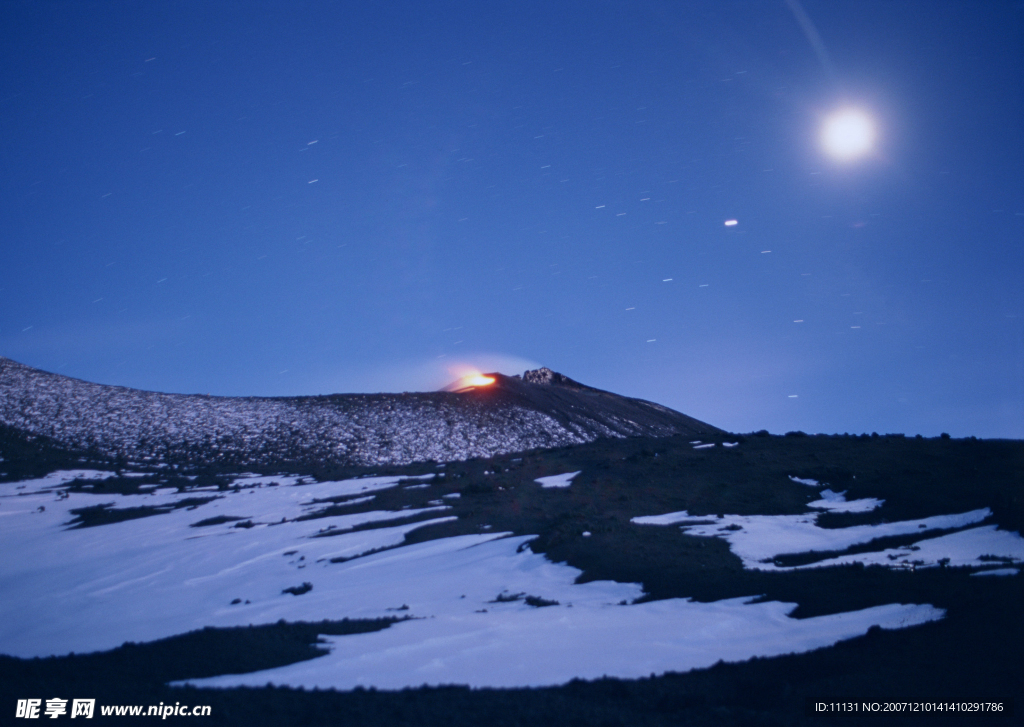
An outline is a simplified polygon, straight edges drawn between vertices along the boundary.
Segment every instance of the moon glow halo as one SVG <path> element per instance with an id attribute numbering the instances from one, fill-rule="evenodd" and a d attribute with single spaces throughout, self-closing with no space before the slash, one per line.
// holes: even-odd
<path id="1" fill-rule="evenodd" d="M 851 161 L 866 154 L 873 147 L 875 139 L 875 126 L 871 118 L 860 110 L 847 108 L 837 112 L 826 119 L 821 136 L 821 144 L 826 153 L 840 161 Z"/>

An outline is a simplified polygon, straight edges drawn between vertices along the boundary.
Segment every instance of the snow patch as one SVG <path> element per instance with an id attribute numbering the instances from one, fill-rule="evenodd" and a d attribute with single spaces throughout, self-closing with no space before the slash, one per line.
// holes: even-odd
<path id="1" fill-rule="evenodd" d="M 848 555 L 819 561 L 807 565 L 788 567 L 775 564 L 773 560 L 779 555 L 839 551 L 883 537 L 913 534 L 925 534 L 928 530 L 961 528 L 983 521 L 993 513 L 985 508 L 959 514 L 929 517 L 924 519 L 840 528 L 823 528 L 816 525 L 817 514 L 770 516 L 726 515 L 722 518 L 690 517 L 686 511 L 634 518 L 630 522 L 642 525 L 666 525 L 691 522 L 681 529 L 686 535 L 724 538 L 747 569 L 782 571 L 847 564 L 855 562 L 892 566 L 909 566 L 918 560 L 924 565 L 932 565 L 946 557 L 954 565 L 978 565 L 984 563 L 977 558 L 988 553 L 1024 559 L 1024 542 L 1017 533 L 996 530 L 996 525 L 917 542 L 906 548 Z M 976 531 L 992 531 L 987 536 L 967 534 Z"/>
<path id="2" fill-rule="evenodd" d="M 980 571 L 971 574 L 971 576 L 1009 576 L 1016 575 L 1019 571 L 1013 568 L 1004 568 L 1000 569 Z"/>
<path id="3" fill-rule="evenodd" d="M 813 479 L 808 479 L 795 477 L 790 475 L 789 478 L 791 481 L 809 486 L 816 487 L 820 486 L 819 482 Z"/>
<path id="4" fill-rule="evenodd" d="M 575 472 L 562 474 L 543 477 L 535 479 L 535 482 L 541 484 L 542 488 L 565 488 L 570 486 L 573 478 L 580 474 L 581 470 Z"/>
<path id="5" fill-rule="evenodd" d="M 1019 562 L 1024 561 L 1024 541 L 1018 533 L 998 529 L 995 524 L 968 529 L 942 536 L 918 541 L 908 547 L 892 548 L 871 553 L 843 556 L 820 561 L 812 565 L 824 567 L 860 562 L 866 565 L 884 565 L 892 567 L 930 567 L 938 565 L 942 562 L 950 566 L 966 566 L 977 567 L 989 565 L 990 561 L 982 559 L 982 556 L 993 556 Z"/>
<path id="6" fill-rule="evenodd" d="M 882 505 L 885 501 L 874 498 L 866 498 L 848 502 L 845 497 L 845 491 L 837 493 L 827 489 L 820 492 L 821 499 L 808 503 L 808 507 L 827 510 L 834 512 L 867 512 L 876 509 Z"/>
<path id="7" fill-rule="evenodd" d="M 61 470 L 50 473 L 41 478 L 0 484 L 0 488 L 6 488 L 14 486 L 21 490 L 31 491 L 46 490 L 61 487 L 74 480 L 102 480 L 117 476 L 116 472 L 82 469 L 77 470 Z"/>

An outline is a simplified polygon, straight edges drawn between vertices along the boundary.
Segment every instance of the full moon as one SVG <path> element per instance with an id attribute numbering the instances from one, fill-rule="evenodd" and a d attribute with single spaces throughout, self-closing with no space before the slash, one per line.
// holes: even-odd
<path id="1" fill-rule="evenodd" d="M 836 113 L 827 119 L 822 132 L 821 141 L 826 152 L 838 160 L 847 161 L 860 157 L 871 149 L 875 138 L 874 122 L 864 113 L 855 109 L 846 109 Z"/>

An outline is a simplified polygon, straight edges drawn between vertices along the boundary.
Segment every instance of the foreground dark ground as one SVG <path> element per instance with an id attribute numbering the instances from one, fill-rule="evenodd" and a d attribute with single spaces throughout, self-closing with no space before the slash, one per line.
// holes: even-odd
<path id="1" fill-rule="evenodd" d="M 779 573 L 747 572 L 722 540 L 684 536 L 677 527 L 638 527 L 629 518 L 687 509 L 691 515 L 798 513 L 816 493 L 788 476 L 819 479 L 849 498 L 884 498 L 884 507 L 870 513 L 822 515 L 818 523 L 829 528 L 991 508 L 1000 528 L 1019 531 L 1024 527 L 1024 442 L 905 438 L 901 436 L 770 436 L 763 434 L 707 439 L 740 443 L 738 447 L 697 450 L 683 437 L 604 440 L 582 446 L 465 462 L 373 469 L 374 474 L 445 472 L 432 489 L 382 491 L 372 507 L 396 508 L 436 497 L 438 487 L 463 494 L 454 504 L 458 521 L 411 532 L 409 538 L 418 540 L 492 529 L 538 535 L 531 549 L 583 570 L 580 580 L 609 579 L 642 583 L 649 598 L 688 597 L 703 601 L 747 595 L 800 604 L 794 616 L 807 617 L 890 603 L 929 603 L 948 610 L 944 620 L 901 631 L 878 631 L 819 651 L 636 680 L 607 679 L 542 689 L 476 690 L 454 687 L 342 692 L 276 688 L 215 690 L 169 688 L 167 681 L 268 668 L 318 656 L 317 634 L 342 634 L 388 627 L 388 622 L 341 621 L 207 630 L 101 653 L 26 660 L 0 656 L 0 714 L 12 722 L 17 698 L 96 698 L 98 704 L 199 704 L 212 706 L 210 724 L 482 725 L 871 724 L 1019 724 L 1022 718 L 1009 714 L 967 714 L 807 716 L 806 701 L 907 702 L 997 701 L 1019 709 L 1024 675 L 1024 576 L 972 578 L 966 568 L 927 568 L 912 572 L 860 566 Z M 132 466 L 74 452 L 7 430 L 0 431 L 1 481 L 24 479 L 62 468 Z M 350 477 L 372 472 L 296 460 L 281 463 L 277 471 L 313 475 L 320 479 Z M 194 468 L 179 461 L 182 487 L 225 482 L 233 466 Z M 535 477 L 581 470 L 568 490 L 545 490 L 532 483 Z M 108 480 L 108 491 L 133 491 L 145 477 Z M 101 508 L 81 514 L 80 526 L 101 524 L 111 516 Z M 160 516 L 154 512 L 132 512 L 131 517 Z"/>

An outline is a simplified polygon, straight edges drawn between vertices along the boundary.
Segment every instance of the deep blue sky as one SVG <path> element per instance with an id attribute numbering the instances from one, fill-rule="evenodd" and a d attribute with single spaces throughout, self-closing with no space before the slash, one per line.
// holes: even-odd
<path id="1" fill-rule="evenodd" d="M 786 2 L 251 2 L 31 2 L 0 3 L 0 356 L 91 381 L 171 392 L 270 395 L 429 389 L 441 386 L 460 363 L 513 373 L 543 364 L 590 385 L 656 401 L 732 431 L 885 432 L 1024 437 L 1024 11 L 1022 2 L 803 0 L 835 70 L 830 75 Z M 824 117 L 847 104 L 874 117 L 879 140 L 867 156 L 844 164 L 828 157 L 817 142 Z"/>

